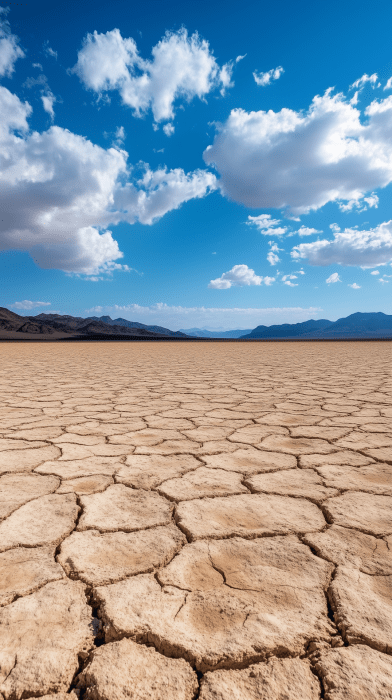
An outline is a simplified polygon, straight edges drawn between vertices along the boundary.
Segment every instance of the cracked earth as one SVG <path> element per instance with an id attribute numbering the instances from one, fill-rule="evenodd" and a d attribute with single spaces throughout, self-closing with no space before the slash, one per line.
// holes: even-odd
<path id="1" fill-rule="evenodd" d="M 0 699 L 118 700 L 392 700 L 392 356 L 390 343 L 112 343 L 0 345 Z"/>

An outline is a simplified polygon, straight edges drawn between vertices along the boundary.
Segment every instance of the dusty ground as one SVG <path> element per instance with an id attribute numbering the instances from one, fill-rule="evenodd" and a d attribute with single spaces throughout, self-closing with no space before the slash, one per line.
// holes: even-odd
<path id="1" fill-rule="evenodd" d="M 7 700 L 37 697 L 107 700 L 275 700 L 383 700 L 392 698 L 392 357 L 390 343 L 355 343 L 181 344 L 161 343 L 0 344 L 0 696 Z"/>

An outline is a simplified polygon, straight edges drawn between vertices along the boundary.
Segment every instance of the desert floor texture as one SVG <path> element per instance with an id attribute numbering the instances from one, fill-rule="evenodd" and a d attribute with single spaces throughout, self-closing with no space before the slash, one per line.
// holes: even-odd
<path id="1" fill-rule="evenodd" d="M 116 700 L 381 700 L 392 699 L 392 350 L 387 342 L 285 343 L 83 343 L 0 343 L 0 699 L 13 700 L 32 698 Z"/>

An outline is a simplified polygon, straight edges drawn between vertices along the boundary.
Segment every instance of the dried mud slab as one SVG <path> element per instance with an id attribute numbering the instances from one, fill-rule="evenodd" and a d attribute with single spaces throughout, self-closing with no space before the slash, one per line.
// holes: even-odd
<path id="1" fill-rule="evenodd" d="M 48 460 L 54 460 L 61 455 L 60 449 L 54 446 L 47 445 L 47 446 L 39 448 L 19 450 L 8 450 L 0 452 L 0 474 L 31 471 L 42 463 Z"/>
<path id="2" fill-rule="evenodd" d="M 46 495 L 55 491 L 59 485 L 60 481 L 57 477 L 51 476 L 43 476 L 32 474 L 20 473 L 22 474 L 7 474 L 0 477 L 0 519 L 5 518 L 22 505 L 38 497 Z"/>
<path id="3" fill-rule="evenodd" d="M 313 426 L 298 425 L 289 429 L 291 437 L 333 440 L 340 438 L 349 432 L 349 428 L 320 426 L 321 425 Z"/>
<path id="4" fill-rule="evenodd" d="M 73 530 L 79 511 L 79 507 L 76 502 L 75 494 L 52 494 L 35 499 L 22 506 L 11 514 L 8 518 L 0 523 L 0 552 L 11 548 L 21 546 L 33 547 L 59 544 L 63 538 Z"/>
<path id="5" fill-rule="evenodd" d="M 374 460 L 356 452 L 347 450 L 341 450 L 331 454 L 317 454 L 301 455 L 299 458 L 300 467 L 305 468 L 315 468 L 319 466 L 338 465 L 344 465 L 356 467 L 364 466 L 374 462 Z"/>
<path id="6" fill-rule="evenodd" d="M 78 433 L 66 432 L 62 436 L 55 440 L 52 441 L 61 448 L 63 444 L 71 444 L 70 443 L 78 445 L 91 446 L 102 444 L 105 444 L 105 437 L 101 435 L 79 435 Z"/>
<path id="7" fill-rule="evenodd" d="M 328 592 L 336 623 L 341 631 L 344 638 L 349 644 L 365 644 L 387 654 L 392 654 L 392 576 L 370 576 L 357 570 L 344 567 L 338 567 L 336 576 L 332 583 Z"/>
<path id="8" fill-rule="evenodd" d="M 388 435 L 377 434 L 371 433 L 367 434 L 361 430 L 361 431 L 354 430 L 343 438 L 337 441 L 336 443 L 338 447 L 349 448 L 357 450 L 367 450 L 371 448 L 392 448 L 392 436 L 387 434 Z"/>
<path id="9" fill-rule="evenodd" d="M 269 425 L 277 425 L 290 427 L 296 425 L 313 425 L 319 422 L 320 418 L 313 416 L 302 415 L 294 413 L 288 413 L 276 411 L 276 412 L 267 414 L 257 419 L 257 423 Z"/>
<path id="10" fill-rule="evenodd" d="M 328 486 L 343 490 L 365 491 L 373 494 L 388 495 L 392 496 L 392 465 L 376 463 L 368 466 L 357 468 L 352 468 L 345 466 L 335 466 L 321 467 L 317 468 L 318 473 L 323 477 L 324 483 Z"/>
<path id="11" fill-rule="evenodd" d="M 376 449 L 369 449 L 365 450 L 366 454 L 375 459 L 381 461 L 387 462 L 392 464 L 392 448 L 388 447 Z"/>
<path id="12" fill-rule="evenodd" d="M 52 440 L 59 437 L 63 432 L 61 428 L 53 426 L 49 426 L 47 427 L 39 427 L 19 430 L 7 433 L 6 437 L 16 439 L 41 441 Z"/>
<path id="13" fill-rule="evenodd" d="M 165 440 L 156 445 L 146 446 L 145 445 L 136 447 L 134 454 L 143 455 L 172 455 L 185 453 L 186 454 L 196 454 L 199 452 L 201 445 L 191 440 L 184 439 L 182 440 Z"/>
<path id="14" fill-rule="evenodd" d="M 207 455 L 200 456 L 200 459 L 210 468 L 215 468 L 238 472 L 247 475 L 264 472 L 271 472 L 283 469 L 291 469 L 297 467 L 297 459 L 292 455 L 283 454 L 285 453 L 261 451 L 251 447 L 246 449 L 239 449 L 232 453 L 227 454 Z"/>
<path id="15" fill-rule="evenodd" d="M 18 439 L 0 438 L 0 451 L 17 450 L 36 448 L 45 447 L 47 443 L 39 441 L 32 442 Z"/>
<path id="16" fill-rule="evenodd" d="M 267 426 L 259 424 L 255 425 L 253 425 L 242 428 L 232 433 L 228 439 L 233 442 L 251 444 L 249 445 L 259 444 L 266 436 L 277 435 L 288 436 L 289 432 L 286 428 L 279 426 Z"/>
<path id="17" fill-rule="evenodd" d="M 221 538 L 239 536 L 247 538 L 270 535 L 296 533 L 302 533 L 323 529 L 326 523 L 324 518 L 317 506 L 304 499 L 283 497 L 278 495 L 256 494 L 243 495 L 202 499 L 179 503 L 176 510 L 176 522 L 192 541 L 205 538 Z"/>
<path id="18" fill-rule="evenodd" d="M 113 476 L 122 465 L 116 457 L 90 457 L 85 459 L 65 462 L 63 461 L 50 461 L 46 462 L 36 469 L 35 472 L 41 474 L 54 474 L 65 480 L 88 476 L 99 475 Z"/>
<path id="19" fill-rule="evenodd" d="M 57 490 L 56 493 L 71 493 L 73 492 L 79 495 L 87 495 L 93 493 L 104 491 L 109 485 L 113 484 L 113 480 L 110 476 L 98 475 L 77 478 L 63 481 L 61 485 Z"/>
<path id="20" fill-rule="evenodd" d="M 249 490 L 241 483 L 242 475 L 236 473 L 218 469 L 210 469 L 206 467 L 201 467 L 180 478 L 173 479 L 163 482 L 159 487 L 159 492 L 171 500 L 176 501 L 181 501 L 201 498 L 205 497 L 224 496 L 245 493 L 249 493 Z"/>
<path id="21" fill-rule="evenodd" d="M 54 547 L 44 547 L 30 548 L 18 547 L 0 554 L 0 606 L 8 605 L 17 597 L 28 595 L 49 582 L 64 578 L 64 573 L 60 565 L 54 561 Z"/>
<path id="22" fill-rule="evenodd" d="M 336 452 L 338 448 L 330 444 L 325 440 L 305 438 L 295 438 L 271 435 L 263 440 L 259 446 L 262 449 L 280 452 L 295 455 L 308 455 L 316 453 L 325 454 Z"/>
<path id="23" fill-rule="evenodd" d="M 322 654 L 315 664 L 318 673 L 321 677 L 325 691 L 325 700 L 392 700 L 392 659 L 384 654 L 363 645 L 355 645 L 347 648 L 334 649 Z"/>
<path id="24" fill-rule="evenodd" d="M 57 559 L 64 569 L 67 575 L 73 579 L 78 578 L 91 585 L 105 585 L 135 574 L 150 572 L 157 567 L 162 566 L 169 562 L 172 558 L 186 542 L 184 535 L 173 525 L 131 533 L 121 532 L 106 533 L 102 534 L 96 530 L 90 530 L 83 532 L 74 532 L 62 543 L 60 552 Z"/>
<path id="25" fill-rule="evenodd" d="M 320 684 L 310 669 L 310 665 L 307 660 L 270 658 L 266 663 L 255 664 L 243 670 L 224 670 L 206 673 L 201 682 L 200 700 L 320 700 Z"/>
<path id="26" fill-rule="evenodd" d="M 78 677 L 78 687 L 85 690 L 84 698 L 91 700 L 163 700 L 164 698 L 176 700 L 193 700 L 198 689 L 198 682 L 196 674 L 187 662 L 182 659 L 167 658 L 158 653 L 155 649 L 137 644 L 129 639 L 123 640 L 102 646 L 94 651 L 87 666 Z"/>
<path id="27" fill-rule="evenodd" d="M 169 456 L 159 455 L 129 455 L 126 459 L 125 463 L 116 473 L 116 482 L 137 488 L 150 489 L 156 487 L 164 481 L 180 476 L 189 471 L 196 469 L 200 466 L 200 462 L 194 457 L 190 455 L 173 455 Z"/>
<path id="28" fill-rule="evenodd" d="M 342 495 L 324 502 L 323 507 L 329 522 L 349 528 L 357 529 L 368 534 L 378 536 L 387 535 L 392 533 L 392 497 L 386 496 L 375 495 L 362 492 L 347 492 Z"/>
<path id="29" fill-rule="evenodd" d="M 103 492 L 80 497 L 83 511 L 77 527 L 79 531 L 91 529 L 96 529 L 103 532 L 122 530 L 126 532 L 130 532 L 156 526 L 168 524 L 171 520 L 173 507 L 166 499 L 154 492 L 128 488 L 122 484 L 115 484 L 110 486 Z"/>
<path id="30" fill-rule="evenodd" d="M 142 642 L 148 641 L 166 655 L 183 657 L 202 671 L 237 667 L 241 664 L 263 660 L 271 654 L 296 655 L 302 653 L 309 640 L 327 640 L 336 632 L 328 617 L 324 592 L 332 571 L 332 565 L 316 557 L 294 537 L 253 540 L 232 539 L 213 543 L 199 542 L 185 546 L 169 565 L 157 573 L 161 586 L 152 574 L 139 575 L 109 586 L 96 589 L 96 600 L 99 605 L 107 642 L 127 636 Z"/>
<path id="31" fill-rule="evenodd" d="M 91 609 L 86 603 L 83 583 L 64 580 L 48 584 L 35 593 L 19 599 L 0 610 L 0 643 L 1 653 L 0 692 L 6 700 L 49 694 L 68 690 L 73 677 L 78 668 L 78 655 L 85 655 L 93 645 Z"/>
<path id="32" fill-rule="evenodd" d="M 327 498 L 332 497 L 338 494 L 337 490 L 333 488 L 326 488 L 323 484 L 321 477 L 315 471 L 311 470 L 292 469 L 292 470 L 281 471 L 265 474 L 260 474 L 247 478 L 244 483 L 250 488 L 252 492 L 276 493 L 275 494 L 307 498 L 316 503 L 321 502 Z"/>
<path id="33" fill-rule="evenodd" d="M 75 435 L 84 436 L 95 436 L 95 435 L 107 437 L 124 433 L 136 430 L 140 430 L 147 427 L 144 421 L 140 419 L 133 419 L 135 420 L 130 420 L 125 423 L 106 423 L 103 425 L 97 421 L 89 421 L 79 425 L 69 425 L 68 430 Z"/>
<path id="34" fill-rule="evenodd" d="M 390 549 L 385 541 L 359 531 L 334 525 L 323 532 L 306 534 L 302 540 L 314 549 L 318 556 L 339 565 L 356 568 L 369 575 L 392 575 L 392 546 Z"/>

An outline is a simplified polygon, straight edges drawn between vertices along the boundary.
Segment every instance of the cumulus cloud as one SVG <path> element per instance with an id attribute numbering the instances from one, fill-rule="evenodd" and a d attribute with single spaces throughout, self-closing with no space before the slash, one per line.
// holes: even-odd
<path id="1" fill-rule="evenodd" d="M 163 126 L 163 130 L 166 136 L 170 137 L 175 131 L 175 128 L 173 124 L 172 123 L 168 123 Z"/>
<path id="2" fill-rule="evenodd" d="M 53 105 L 56 100 L 55 96 L 51 93 L 50 94 L 42 95 L 41 98 L 45 112 L 46 111 L 51 117 L 53 121 L 54 116 L 54 112 Z"/>
<path id="3" fill-rule="evenodd" d="M 43 50 L 46 56 L 50 56 L 56 59 L 57 61 L 57 55 L 58 57 L 57 51 L 54 51 L 49 45 L 49 40 L 48 40 L 44 42 L 43 46 Z"/>
<path id="4" fill-rule="evenodd" d="M 273 266 L 280 262 L 280 259 L 278 255 L 278 252 L 282 250 L 277 245 L 277 244 L 272 241 L 269 242 L 270 247 L 270 251 L 267 255 L 267 261 Z"/>
<path id="5" fill-rule="evenodd" d="M 343 212 L 349 212 L 355 210 L 359 212 L 365 211 L 369 208 L 378 208 L 379 198 L 376 193 L 372 192 L 368 197 L 363 197 L 363 200 L 358 200 L 354 199 L 350 200 L 345 205 L 342 201 L 338 203 L 339 209 Z"/>
<path id="6" fill-rule="evenodd" d="M 340 282 L 341 280 L 338 273 L 334 272 L 336 273 L 332 273 L 326 280 L 327 285 L 328 284 Z"/>
<path id="7" fill-rule="evenodd" d="M 10 306 L 17 309 L 22 310 L 30 310 L 34 308 L 47 306 L 51 305 L 51 302 L 42 302 L 38 301 L 22 300 L 24 301 L 14 303 L 9 305 Z"/>
<path id="8" fill-rule="evenodd" d="M 364 202 L 365 195 L 392 182 L 392 96 L 380 101 L 375 100 L 365 110 L 366 121 L 362 124 L 360 111 L 340 94 L 333 96 L 330 89 L 321 97 L 316 95 L 306 113 L 285 108 L 278 112 L 270 111 L 247 112 L 241 108 L 232 110 L 226 122 L 219 126 L 214 142 L 204 151 L 204 159 L 207 164 L 214 166 L 220 175 L 220 187 L 224 196 L 249 207 L 283 209 L 291 216 L 298 216 L 320 208 L 328 202 L 360 203 L 363 208 L 376 205 L 375 200 Z"/>
<path id="9" fill-rule="evenodd" d="M 146 164 L 138 175 L 131 167 L 127 167 L 127 152 L 118 148 L 103 149 L 85 138 L 53 125 L 43 133 L 29 131 L 28 120 L 33 108 L 0 85 L 0 206 L 2 213 L 0 225 L 0 250 L 16 249 L 28 251 L 37 264 L 43 268 L 56 268 L 64 271 L 94 275 L 101 271 L 108 273 L 109 265 L 123 256 L 108 227 L 121 222 L 149 224 L 190 199 L 203 196 L 216 187 L 214 174 L 201 170 L 186 174 L 182 169 L 168 171 L 164 168 L 152 172 Z"/>
<path id="10" fill-rule="evenodd" d="M 380 278 L 378 281 L 383 284 L 388 283 L 389 283 L 389 281 L 383 278 Z"/>
<path id="11" fill-rule="evenodd" d="M 377 85 L 378 77 L 379 76 L 375 73 L 371 75 L 370 76 L 365 73 L 362 77 L 358 79 L 351 85 L 350 86 L 350 90 L 354 89 L 358 89 L 360 90 L 368 83 L 370 83 L 374 89 Z"/>
<path id="12" fill-rule="evenodd" d="M 222 325 L 225 329 L 242 328 L 253 328 L 261 324 L 270 325 L 275 324 L 300 322 L 319 317 L 323 309 L 316 307 L 303 308 L 299 307 L 267 308 L 228 308 L 171 306 L 161 302 L 146 306 L 136 304 L 105 306 L 96 306 L 86 310 L 86 314 L 97 315 L 109 314 L 114 318 L 120 316 L 129 320 L 134 320 L 150 325 L 160 325 L 175 330 L 182 328 L 199 327 L 209 327 L 213 329 L 219 327 L 222 331 Z"/>
<path id="13" fill-rule="evenodd" d="M 18 44 L 18 38 L 11 33 L 9 22 L 4 18 L 10 9 L 0 7 L 0 76 L 4 76 L 11 77 L 14 70 L 14 65 L 18 58 L 22 58 L 26 56 Z"/>
<path id="14" fill-rule="evenodd" d="M 388 90 L 392 89 L 392 77 L 390 77 L 387 81 L 387 82 L 384 87 L 383 90 Z"/>
<path id="15" fill-rule="evenodd" d="M 297 275 L 291 274 L 289 275 L 285 275 L 281 278 L 284 284 L 285 284 L 292 287 L 298 286 L 298 283 L 294 283 L 290 280 L 294 280 L 297 279 Z"/>
<path id="16" fill-rule="evenodd" d="M 323 232 L 314 228 L 307 227 L 302 225 L 295 233 L 299 235 L 301 237 L 307 236 L 315 234 L 322 233 Z"/>
<path id="17" fill-rule="evenodd" d="M 378 275 L 380 274 L 378 270 L 374 270 L 376 271 L 373 271 L 369 274 L 374 275 Z"/>
<path id="18" fill-rule="evenodd" d="M 362 287 L 356 283 L 352 283 L 354 284 L 349 284 L 347 285 L 353 289 L 359 289 Z"/>
<path id="19" fill-rule="evenodd" d="M 359 230 L 352 228 L 346 228 L 344 232 L 334 229 L 334 240 L 323 240 L 298 245 L 293 248 L 291 255 L 294 259 L 307 259 L 311 265 L 327 266 L 333 264 L 352 266 L 359 266 L 366 268 L 382 265 L 392 261 L 392 219 L 368 230 Z"/>
<path id="20" fill-rule="evenodd" d="M 286 234 L 288 230 L 289 230 L 287 226 L 279 226 L 280 220 L 276 219 L 272 219 L 271 215 L 266 214 L 262 214 L 257 216 L 248 216 L 247 225 L 252 225 L 256 226 L 261 233 L 265 235 L 273 235 L 280 236 Z"/>
<path id="21" fill-rule="evenodd" d="M 124 104 L 133 109 L 135 116 L 141 117 L 151 109 L 155 122 L 170 121 L 174 118 L 174 102 L 179 99 L 191 100 L 195 97 L 202 99 L 214 89 L 219 88 L 224 92 L 231 84 L 233 61 L 220 68 L 206 40 L 201 39 L 196 32 L 189 37 L 185 27 L 176 32 L 167 32 L 158 44 L 152 48 L 152 60 L 143 59 L 139 54 L 136 43 L 133 38 L 123 38 L 118 28 L 100 35 L 97 31 L 86 36 L 82 48 L 78 53 L 78 60 L 72 71 L 77 74 L 85 87 L 99 94 L 109 91 L 118 91 Z"/>
<path id="22" fill-rule="evenodd" d="M 215 289 L 227 289 L 233 286 L 239 287 L 240 286 L 251 286 L 265 284 L 268 286 L 272 284 L 275 280 L 275 278 L 269 277 L 264 277 L 256 275 L 253 269 L 250 269 L 247 265 L 241 264 L 243 265 L 236 265 L 229 271 L 222 274 L 221 277 L 210 281 L 208 287 Z"/>
<path id="23" fill-rule="evenodd" d="M 265 86 L 269 85 L 273 81 L 279 79 L 282 74 L 284 70 L 282 66 L 278 66 L 277 68 L 270 70 L 266 72 L 256 72 L 258 71 L 253 72 L 253 76 L 255 81 L 257 85 L 261 86 Z"/>

